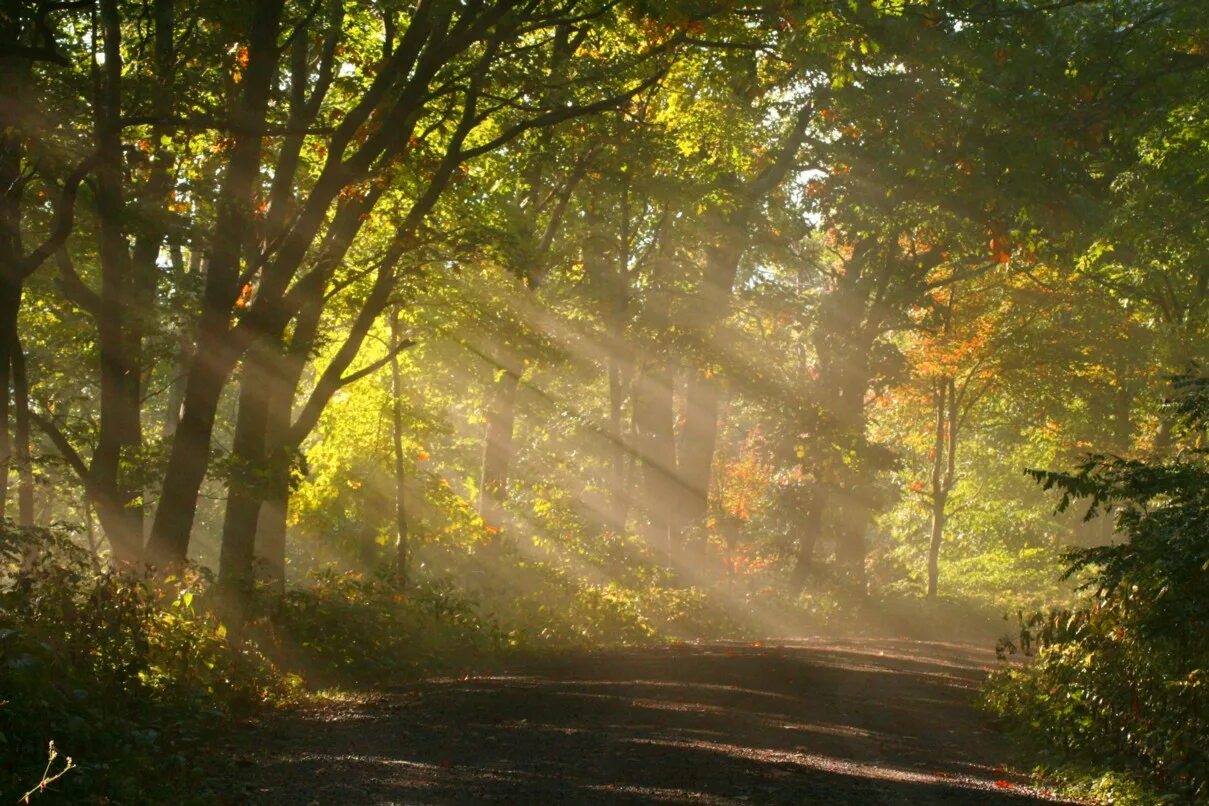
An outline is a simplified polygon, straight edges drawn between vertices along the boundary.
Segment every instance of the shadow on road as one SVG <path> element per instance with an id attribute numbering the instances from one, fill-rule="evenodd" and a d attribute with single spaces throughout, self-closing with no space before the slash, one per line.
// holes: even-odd
<path id="1" fill-rule="evenodd" d="M 234 753 L 242 760 L 241 788 L 230 799 L 265 803 L 639 803 L 1020 804 L 1045 802 L 1046 797 L 997 767 L 1004 761 L 1004 744 L 970 702 L 991 656 L 963 646 L 899 641 L 801 642 L 765 646 L 716 644 L 574 657 L 530 667 L 522 674 L 439 681 L 371 698 L 367 703 L 327 708 L 271 722 L 239 741 Z"/>

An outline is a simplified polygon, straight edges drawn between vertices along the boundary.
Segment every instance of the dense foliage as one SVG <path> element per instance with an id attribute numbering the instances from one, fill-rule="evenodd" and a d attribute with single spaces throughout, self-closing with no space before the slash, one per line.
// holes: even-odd
<path id="1" fill-rule="evenodd" d="M 195 771 L 195 756 L 205 735 L 204 727 L 229 714 L 290 698 L 298 683 L 282 673 L 252 644 L 231 640 L 225 627 L 208 611 L 206 579 L 195 572 L 165 579 L 102 567 L 64 535 L 37 529 L 6 529 L 0 533 L 0 570 L 6 582 L 0 593 L 0 654 L 4 664 L 0 684 L 0 790 L 15 797 L 37 783 L 48 745 L 58 739 L 59 751 L 75 758 L 75 766 L 55 789 L 69 799 L 90 792 L 107 792 L 114 800 L 138 800 L 158 791 L 177 792 Z"/>
<path id="2" fill-rule="evenodd" d="M 297 673 L 312 683 L 370 684 L 490 662 L 516 651 L 681 638 L 852 630 L 983 639 L 1000 613 L 1074 608 L 1027 680 L 1056 675 L 1051 698 L 1027 708 L 1044 732 L 1088 753 L 1107 738 L 1178 786 L 1196 788 L 1194 718 L 1158 720 L 1159 700 L 1122 703 L 1108 688 L 1139 684 L 1187 716 L 1204 648 L 1186 628 L 1198 616 L 1195 508 L 1203 505 L 1203 432 L 1195 406 L 1165 407 L 1166 378 L 1209 360 L 1209 52 L 1202 0 L 913 0 L 768 2 L 536 0 L 11 0 L 0 5 L 0 513 L 6 520 L 0 642 L 5 791 L 38 765 L 51 738 L 79 764 L 55 788 L 138 768 L 139 735 L 176 748 L 202 713 L 280 701 Z M 1093 518 L 1059 511 L 1020 469 L 1073 466 L 1088 453 L 1102 458 L 1044 482 L 1093 501 Z M 1089 611 L 1062 574 L 1070 548 L 1103 592 Z M 1074 699 L 1091 690 L 1113 705 L 1085 727 Z"/>
<path id="3" fill-rule="evenodd" d="M 1062 491 L 1062 508 L 1086 500 L 1089 516 L 1104 508 L 1112 512 L 1124 542 L 1071 552 L 1068 574 L 1087 578 L 1088 599 L 1074 610 L 1039 614 L 1021 625 L 1021 644 L 1040 649 L 1037 660 L 1020 670 L 1001 674 L 988 696 L 991 707 L 1039 733 L 1065 763 L 1110 760 L 1119 770 L 1153 782 L 1157 789 L 1178 800 L 1201 801 L 1209 792 L 1209 724 L 1206 720 L 1209 642 L 1204 626 L 1209 614 L 1209 465 L 1209 449 L 1200 444 L 1162 462 L 1095 456 L 1073 473 L 1036 472 L 1044 486 Z M 1187 377 L 1176 382 L 1182 394 L 1173 405 L 1184 428 L 1200 434 L 1209 422 L 1209 378 Z"/>

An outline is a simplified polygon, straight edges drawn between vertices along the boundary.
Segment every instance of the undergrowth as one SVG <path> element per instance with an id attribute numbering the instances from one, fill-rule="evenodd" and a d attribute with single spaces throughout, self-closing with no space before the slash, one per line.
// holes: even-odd
<path id="1" fill-rule="evenodd" d="M 94 565 L 93 558 L 64 535 L 43 529 L 7 529 L 0 531 L 0 795 L 14 800 L 36 783 L 51 740 L 75 766 L 44 792 L 38 786 L 33 797 L 79 803 L 87 793 L 102 792 L 115 802 L 146 802 L 160 792 L 173 792 L 195 775 L 195 756 L 205 736 L 205 725 L 261 705 L 289 700 L 297 688 L 296 679 L 278 670 L 254 644 L 233 641 L 207 606 L 208 579 L 197 571 L 160 579 L 130 571 L 116 571 Z"/>
<path id="2" fill-rule="evenodd" d="M 501 577 L 526 582 L 529 591 L 481 589 L 473 597 L 442 578 L 422 578 L 404 589 L 391 577 L 320 569 L 282 597 L 259 591 L 247 622 L 234 629 L 215 614 L 228 612 L 207 572 L 195 569 L 160 577 L 145 569 L 113 570 L 59 531 L 7 527 L 0 531 L 0 799 L 71 803 L 209 802 L 205 759 L 219 728 L 260 709 L 300 702 L 322 687 L 356 688 L 404 683 L 433 673 L 477 671 L 522 655 L 612 644 L 633 644 L 707 634 L 716 616 L 696 589 L 635 589 L 615 584 L 580 584 L 546 565 L 513 563 Z M 55 764 L 47 767 L 47 747 L 55 742 Z"/>
<path id="3" fill-rule="evenodd" d="M 789 595 L 776 577 L 694 585 L 655 567 L 631 566 L 622 579 L 585 580 L 553 565 L 504 552 L 488 558 L 489 574 L 459 573 L 471 584 L 457 588 L 448 573 L 428 570 L 403 587 L 392 575 L 317 569 L 281 596 L 260 589 L 238 629 L 214 614 L 227 612 L 207 572 L 194 569 L 166 577 L 132 569 L 113 571 L 59 531 L 5 528 L 0 538 L 0 800 L 30 792 L 31 802 L 210 802 L 206 756 L 223 725 L 261 709 L 302 702 L 324 689 L 343 691 L 402 684 L 430 675 L 491 671 L 525 656 L 675 640 L 731 638 L 744 640 L 821 634 L 955 639 L 984 633 L 993 614 L 966 601 L 928 601 L 893 591 L 857 598 L 819 577 L 800 596 Z M 51 741 L 73 767 L 43 772 Z"/>
<path id="4" fill-rule="evenodd" d="M 1060 509 L 1079 501 L 1088 505 L 1088 517 L 1110 510 L 1124 542 L 1074 551 L 1069 556 L 1068 576 L 1083 574 L 1088 578 L 1084 600 L 1072 610 L 1054 610 L 1021 618 L 1019 637 L 1004 642 L 1004 649 L 1037 654 L 1028 664 L 997 673 L 988 686 L 986 703 L 1035 748 L 1039 763 L 1061 770 L 1068 778 L 1085 779 L 1117 801 L 1191 803 L 1209 801 L 1209 610 L 1209 452 L 1198 445 L 1166 459 L 1138 460 L 1093 455 L 1073 473 L 1036 472 L 1037 481 L 1062 493 Z M 1196 436 L 1209 424 L 1209 378 L 1177 378 L 1179 395 L 1171 405 L 1178 422 Z"/>

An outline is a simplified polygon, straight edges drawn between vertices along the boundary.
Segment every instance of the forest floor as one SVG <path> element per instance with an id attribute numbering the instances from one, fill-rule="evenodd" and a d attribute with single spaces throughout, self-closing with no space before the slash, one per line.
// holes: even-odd
<path id="1" fill-rule="evenodd" d="M 684 644 L 663 648 L 581 654 L 529 663 L 511 673 L 445 679 L 323 703 L 265 719 L 234 734 L 220 754 L 225 802 L 266 804 L 509 803 L 634 803 L 1023 804 L 1057 800 L 1006 770 L 1008 744 L 972 702 L 994 653 L 967 645 L 895 640 L 817 640 L 750 644 Z"/>

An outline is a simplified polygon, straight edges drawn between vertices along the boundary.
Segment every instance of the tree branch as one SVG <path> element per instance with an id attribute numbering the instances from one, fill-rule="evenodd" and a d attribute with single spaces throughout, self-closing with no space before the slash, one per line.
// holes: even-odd
<path id="1" fill-rule="evenodd" d="M 389 347 L 387 355 L 372 362 L 361 369 L 340 378 L 337 382 L 338 387 L 343 388 L 379 370 L 400 353 L 416 344 L 414 339 L 403 339 Z"/>
<path id="2" fill-rule="evenodd" d="M 18 276 L 23 280 L 31 274 L 47 259 L 65 243 L 74 226 L 74 214 L 79 185 L 100 161 L 100 152 L 95 152 L 79 163 L 66 178 L 56 206 L 54 219 L 50 232 L 44 241 L 27 256 L 22 259 L 19 265 Z"/>
<path id="3" fill-rule="evenodd" d="M 31 409 L 29 413 L 30 418 L 51 441 L 62 457 L 78 476 L 87 489 L 91 493 L 90 473 L 87 465 L 63 433 L 53 421 L 45 418 Z"/>

